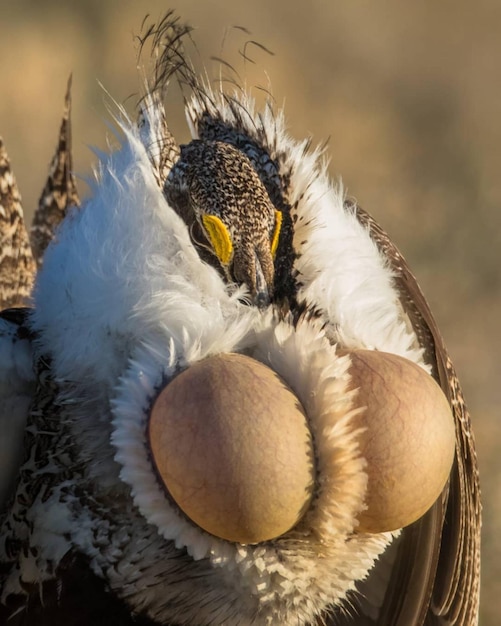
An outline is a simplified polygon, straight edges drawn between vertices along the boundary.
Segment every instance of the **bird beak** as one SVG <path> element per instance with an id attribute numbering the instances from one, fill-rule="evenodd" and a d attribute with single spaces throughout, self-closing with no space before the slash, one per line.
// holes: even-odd
<path id="1" fill-rule="evenodd" d="M 254 252 L 255 262 L 255 294 L 253 294 L 253 304 L 259 308 L 262 309 L 266 307 L 270 304 L 270 294 L 269 289 L 263 270 L 260 260 L 256 252 Z"/>

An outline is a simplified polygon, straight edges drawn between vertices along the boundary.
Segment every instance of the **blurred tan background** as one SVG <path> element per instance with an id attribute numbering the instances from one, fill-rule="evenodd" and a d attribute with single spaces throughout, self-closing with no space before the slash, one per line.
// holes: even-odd
<path id="1" fill-rule="evenodd" d="M 171 6 L 196 28 L 194 35 L 202 60 L 216 54 L 237 65 L 249 84 L 266 85 L 269 77 L 277 104 L 285 104 L 290 133 L 298 139 L 310 134 L 317 144 L 329 138 L 332 177 L 341 176 L 350 193 L 383 224 L 407 257 L 429 300 L 457 365 L 474 421 L 482 478 L 484 510 L 482 626 L 498 626 L 501 622 L 501 460 L 501 367 L 499 357 L 501 350 L 501 177 L 497 169 L 501 164 L 501 2 L 497 0 L 422 0 L 418 2 L 358 0 L 311 0 L 307 3 L 288 0 L 143 1 L 121 0 L 16 0 L 0 0 L 0 126 L 23 197 L 26 213 L 32 215 L 56 141 L 67 77 L 73 71 L 73 142 L 77 175 L 88 176 L 94 159 L 88 145 L 106 146 L 108 112 L 99 80 L 115 99 L 132 109 L 139 87 L 134 39 L 147 12 L 156 20 Z M 179 97 L 168 103 L 169 118 L 179 139 L 188 138 Z M 251 37 L 275 52 L 274 57 L 252 47 L 248 51 L 257 64 L 238 62 L 238 50 Z M 249 37 L 228 26 L 245 25 L 253 34 Z"/>

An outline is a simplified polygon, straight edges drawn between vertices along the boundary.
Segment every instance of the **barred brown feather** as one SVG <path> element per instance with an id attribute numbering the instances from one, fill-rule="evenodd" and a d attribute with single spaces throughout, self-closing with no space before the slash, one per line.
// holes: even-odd
<path id="1" fill-rule="evenodd" d="M 39 200 L 38 208 L 35 213 L 30 233 L 31 245 L 38 269 L 41 266 L 45 250 L 52 238 L 57 227 L 64 218 L 69 207 L 73 205 L 79 206 L 80 203 L 73 170 L 71 147 L 71 89 L 72 79 L 70 75 L 67 86 L 63 116 L 60 128 L 57 148 L 49 168 L 48 178 Z"/>
<path id="2" fill-rule="evenodd" d="M 23 305 L 27 302 L 32 286 L 35 270 L 35 266 L 25 225 L 21 199 L 6 150 L 0 137 L 0 309 Z"/>

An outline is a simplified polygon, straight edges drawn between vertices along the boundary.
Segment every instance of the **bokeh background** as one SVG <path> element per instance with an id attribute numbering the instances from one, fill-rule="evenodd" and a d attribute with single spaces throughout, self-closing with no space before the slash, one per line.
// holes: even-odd
<path id="1" fill-rule="evenodd" d="M 134 40 L 147 13 L 155 20 L 172 7 L 196 28 L 195 63 L 203 59 L 211 70 L 218 71 L 210 56 L 221 56 L 236 66 L 249 85 L 271 86 L 278 106 L 284 104 L 291 134 L 299 139 L 310 135 L 317 144 L 327 140 L 332 177 L 341 177 L 349 192 L 384 225 L 408 259 L 429 300 L 457 366 L 474 420 L 484 495 L 482 626 L 498 626 L 501 622 L 501 390 L 501 263 L 501 18 L 500 0 L 421 0 L 417 2 L 358 0 L 212 0 L 145 1 L 119 0 L 0 0 L 0 127 L 23 197 L 26 214 L 33 214 L 56 141 L 67 77 L 73 72 L 73 137 L 76 174 L 87 177 L 95 160 L 89 146 L 106 147 L 109 116 L 101 83 L 116 100 L 132 110 L 140 87 L 137 70 L 137 46 Z M 174 87 L 167 114 L 175 133 L 183 141 L 188 135 L 183 119 L 181 98 Z M 252 38 L 274 51 L 273 56 L 252 45 L 246 50 L 255 62 L 243 62 L 238 52 Z M 244 26 L 252 33 L 248 36 L 231 26 Z M 80 180 L 81 195 L 85 195 L 85 182 Z"/>

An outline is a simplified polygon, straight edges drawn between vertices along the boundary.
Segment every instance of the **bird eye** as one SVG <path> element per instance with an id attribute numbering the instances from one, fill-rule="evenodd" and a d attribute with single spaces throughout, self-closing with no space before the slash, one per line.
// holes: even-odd
<path id="1" fill-rule="evenodd" d="M 273 258 L 275 257 L 278 246 L 278 243 L 281 230 L 282 220 L 282 212 L 275 210 L 275 225 L 273 235 L 271 241 L 271 253 Z"/>
<path id="2" fill-rule="evenodd" d="M 207 235 L 213 247 L 214 252 L 223 266 L 225 267 L 229 265 L 233 252 L 233 247 L 228 230 L 222 221 L 218 217 L 211 215 L 203 215 L 201 219 Z"/>

